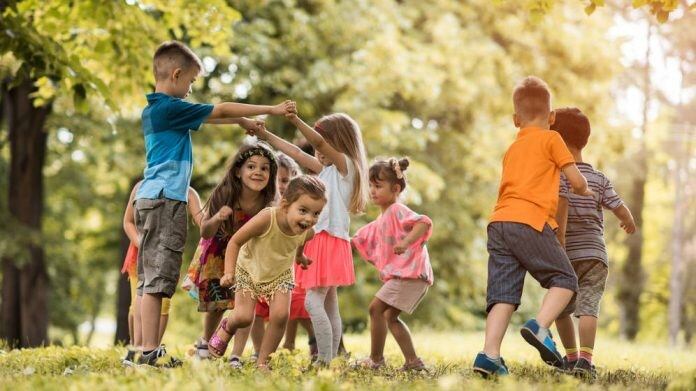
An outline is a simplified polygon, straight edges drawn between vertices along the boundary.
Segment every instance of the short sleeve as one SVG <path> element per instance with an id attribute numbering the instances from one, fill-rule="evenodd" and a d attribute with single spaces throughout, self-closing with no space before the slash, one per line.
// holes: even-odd
<path id="1" fill-rule="evenodd" d="M 606 178 L 604 178 L 604 185 L 603 190 L 601 195 L 601 202 L 602 206 L 608 209 L 612 210 L 617 208 L 623 204 L 623 202 L 614 189 L 614 188 L 610 181 Z"/>
<path id="2" fill-rule="evenodd" d="M 169 104 L 167 108 L 167 118 L 169 126 L 169 129 L 183 131 L 194 130 L 198 130 L 201 125 L 211 113 L 213 109 L 213 104 L 195 104 L 182 99 L 173 99 Z"/>
<path id="3" fill-rule="evenodd" d="M 560 179 L 559 196 L 564 198 L 568 198 L 571 191 L 570 190 L 570 185 L 567 179 L 563 173 L 561 173 Z"/>
<path id="4" fill-rule="evenodd" d="M 417 223 L 425 223 L 428 227 L 427 232 L 422 237 L 418 239 L 415 243 L 420 244 L 427 242 L 430 238 L 432 234 L 432 220 L 428 216 L 419 214 L 414 212 L 404 205 L 399 205 L 401 206 L 396 213 L 397 217 L 405 231 L 410 232 Z"/>
<path id="5" fill-rule="evenodd" d="M 379 237 L 375 222 L 371 222 L 359 229 L 351 240 L 353 246 L 364 260 L 370 263 L 375 263 L 375 258 L 379 241 Z"/>
<path id="6" fill-rule="evenodd" d="M 574 159 L 573 157 L 559 133 L 552 131 L 551 134 L 549 146 L 549 150 L 552 161 L 553 160 L 557 167 L 561 168 L 571 163 L 574 163 Z"/>

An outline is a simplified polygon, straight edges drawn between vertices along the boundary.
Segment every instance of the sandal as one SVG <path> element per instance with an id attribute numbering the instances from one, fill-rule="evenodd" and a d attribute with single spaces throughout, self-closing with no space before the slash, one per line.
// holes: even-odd
<path id="1" fill-rule="evenodd" d="M 427 368 L 421 358 L 417 358 L 417 359 L 411 362 L 407 362 L 402 366 L 401 371 L 405 372 L 410 371 L 426 371 L 427 373 Z"/>
<path id="2" fill-rule="evenodd" d="M 386 365 L 384 357 L 378 361 L 374 361 L 372 358 L 368 357 L 356 361 L 351 367 L 354 369 L 360 368 L 374 370 L 379 370 Z"/>
<path id="3" fill-rule="evenodd" d="M 227 318 L 223 318 L 215 332 L 208 342 L 208 350 L 210 355 L 214 358 L 219 358 L 223 356 L 227 348 L 229 341 L 223 341 L 218 335 L 218 331 L 222 330 L 230 336 L 230 340 L 234 333 L 230 333 L 227 329 Z"/>

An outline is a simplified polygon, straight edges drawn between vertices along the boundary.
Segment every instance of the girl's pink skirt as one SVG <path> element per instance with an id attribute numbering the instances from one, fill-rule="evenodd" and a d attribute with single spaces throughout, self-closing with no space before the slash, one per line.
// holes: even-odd
<path id="1" fill-rule="evenodd" d="M 314 236 L 305 246 L 304 251 L 305 256 L 313 261 L 305 271 L 299 268 L 296 271 L 296 283 L 299 288 L 308 289 L 319 287 L 345 286 L 354 284 L 355 280 L 352 252 L 350 243 L 346 240 L 334 237 L 325 231 L 322 231 Z"/>

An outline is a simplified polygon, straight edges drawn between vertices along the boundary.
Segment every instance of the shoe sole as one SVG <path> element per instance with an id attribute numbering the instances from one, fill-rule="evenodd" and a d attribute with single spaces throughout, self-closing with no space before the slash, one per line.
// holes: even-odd
<path id="1" fill-rule="evenodd" d="M 525 341 L 534 347 L 539 353 L 543 361 L 548 364 L 556 368 L 562 368 L 562 360 L 559 360 L 557 356 L 552 352 L 540 341 L 536 337 L 535 333 L 531 330 L 529 328 L 523 327 L 520 332 Z"/>

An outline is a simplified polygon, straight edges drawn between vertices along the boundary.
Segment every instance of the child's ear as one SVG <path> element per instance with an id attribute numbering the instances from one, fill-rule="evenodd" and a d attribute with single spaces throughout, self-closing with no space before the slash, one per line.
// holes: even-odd
<path id="1" fill-rule="evenodd" d="M 182 69 L 181 68 L 177 68 L 172 72 L 172 76 L 174 80 L 178 80 L 180 77 L 182 73 Z"/>
<path id="2" fill-rule="evenodd" d="M 549 119 L 549 126 L 553 125 L 555 122 L 556 117 L 556 113 L 555 110 L 552 110 L 549 114 L 548 121 Z"/>
<path id="3" fill-rule="evenodd" d="M 513 122 L 515 127 L 520 127 L 520 122 L 518 117 L 516 113 L 513 113 L 512 118 L 513 116 Z"/>
<path id="4" fill-rule="evenodd" d="M 279 205 L 281 209 L 288 210 L 290 205 L 284 197 L 280 199 L 280 205 Z"/>
<path id="5" fill-rule="evenodd" d="M 392 192 L 394 192 L 401 193 L 402 189 L 400 184 L 393 184 L 392 187 Z"/>

